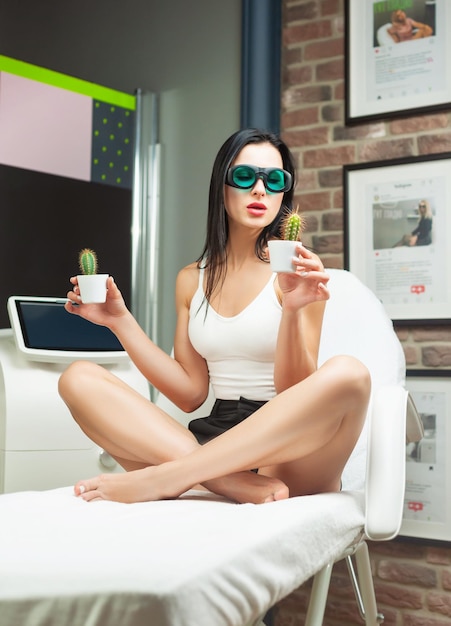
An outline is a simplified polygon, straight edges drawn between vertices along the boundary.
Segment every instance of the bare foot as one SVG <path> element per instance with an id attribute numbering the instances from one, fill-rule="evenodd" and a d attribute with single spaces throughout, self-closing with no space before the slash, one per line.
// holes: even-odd
<path id="1" fill-rule="evenodd" d="M 107 500 L 129 503 L 158 500 L 177 497 L 193 485 L 182 485 L 177 488 L 173 487 L 168 491 L 167 484 L 175 485 L 168 474 L 168 464 L 163 464 L 120 474 L 102 474 L 94 478 L 78 481 L 74 488 L 75 495 L 79 496 L 86 501 Z M 281 480 L 247 471 L 242 471 L 230 475 L 204 482 L 204 486 L 218 494 L 240 503 L 251 503 L 258 504 L 288 498 L 289 494 L 287 486 Z"/>
<path id="2" fill-rule="evenodd" d="M 159 500 L 176 497 L 188 489 L 189 485 L 168 492 L 166 485 L 173 484 L 167 474 L 161 470 L 165 464 L 153 466 L 120 474 L 102 474 L 90 479 L 78 481 L 74 488 L 75 494 L 88 502 L 99 500 L 106 500 L 129 503 Z"/>
<path id="3" fill-rule="evenodd" d="M 218 478 L 203 482 L 203 485 L 213 492 L 240 503 L 248 503 L 259 504 L 289 498 L 289 492 L 288 488 L 283 482 L 278 479 L 266 476 L 249 471 L 242 471 Z"/>

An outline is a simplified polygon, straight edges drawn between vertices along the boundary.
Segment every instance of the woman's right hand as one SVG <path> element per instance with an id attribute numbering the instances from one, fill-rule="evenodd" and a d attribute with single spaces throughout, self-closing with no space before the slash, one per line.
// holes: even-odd
<path id="1" fill-rule="evenodd" d="M 121 293 L 113 279 L 110 275 L 107 280 L 107 291 L 106 302 L 101 304 L 83 304 L 81 301 L 80 292 L 76 276 L 70 278 L 73 288 L 67 294 L 68 301 L 65 305 L 65 309 L 71 314 L 75 314 L 96 324 L 112 328 L 119 319 L 129 314 Z"/>

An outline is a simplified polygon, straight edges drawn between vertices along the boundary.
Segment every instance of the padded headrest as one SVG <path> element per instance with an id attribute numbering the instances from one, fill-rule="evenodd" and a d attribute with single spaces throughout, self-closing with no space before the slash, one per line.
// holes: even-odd
<path id="1" fill-rule="evenodd" d="M 330 357 L 339 354 L 349 354 L 361 360 L 368 368 L 371 374 L 373 386 L 401 384 L 405 384 L 405 359 L 402 347 L 393 329 L 393 325 L 382 304 L 372 291 L 367 287 L 353 274 L 345 270 L 327 269 L 330 279 L 328 286 L 331 295 L 326 305 L 319 351 L 319 365 Z"/>

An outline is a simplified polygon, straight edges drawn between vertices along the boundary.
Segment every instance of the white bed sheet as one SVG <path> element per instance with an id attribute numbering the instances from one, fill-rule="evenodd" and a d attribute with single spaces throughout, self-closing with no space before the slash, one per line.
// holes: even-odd
<path id="1" fill-rule="evenodd" d="M 131 505 L 109 502 L 86 503 L 72 495 L 72 488 L 0 495 L 0 626 L 144 626 L 242 626 L 250 623 L 306 580 L 323 565 L 337 557 L 360 534 L 364 520 L 363 494 L 359 492 L 317 495 L 261 505 L 238 505 L 208 493 L 193 490 L 176 500 Z"/>

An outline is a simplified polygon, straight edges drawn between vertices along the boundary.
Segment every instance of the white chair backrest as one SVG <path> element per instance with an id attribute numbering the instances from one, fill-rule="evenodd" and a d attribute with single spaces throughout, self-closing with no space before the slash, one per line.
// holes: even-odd
<path id="1" fill-rule="evenodd" d="M 362 361 L 370 371 L 373 392 L 383 385 L 405 385 L 405 357 L 400 343 L 393 329 L 393 325 L 382 304 L 372 291 L 355 276 L 346 270 L 328 269 L 330 297 L 326 306 L 320 345 L 319 358 L 320 365 L 333 356 L 341 354 L 351 355 Z M 343 476 L 343 489 L 363 489 L 365 480 L 367 443 L 367 423 L 345 469 Z"/>
<path id="2" fill-rule="evenodd" d="M 345 270 L 329 269 L 330 279 L 328 286 L 331 296 L 326 305 L 319 355 L 319 365 L 334 355 L 345 354 L 354 356 L 362 361 L 371 372 L 373 391 L 382 385 L 405 385 L 405 363 L 403 350 L 397 337 L 393 330 L 393 326 L 382 305 L 373 292 L 351 273 Z M 366 469 L 367 428 L 365 427 L 343 473 L 343 488 L 357 490 L 364 487 Z M 186 426 L 191 419 L 208 415 L 213 401 L 213 395 L 211 391 L 208 399 L 201 407 L 191 414 L 184 413 L 160 393 L 156 404 Z"/>

